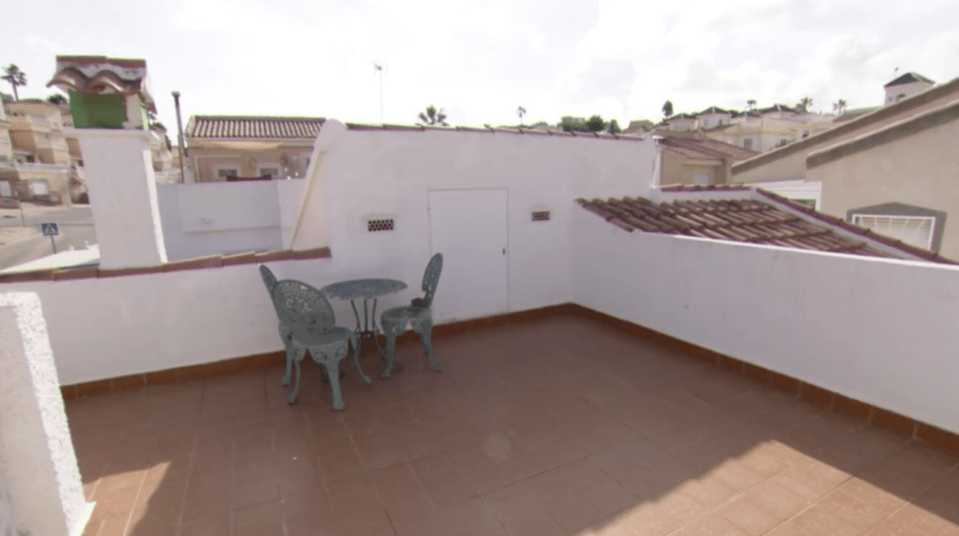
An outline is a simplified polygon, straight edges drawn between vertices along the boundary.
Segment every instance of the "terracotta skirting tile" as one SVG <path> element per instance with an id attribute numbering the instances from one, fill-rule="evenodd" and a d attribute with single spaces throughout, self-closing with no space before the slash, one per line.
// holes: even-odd
<path id="1" fill-rule="evenodd" d="M 251 264 L 257 262 L 256 252 L 250 251 L 251 252 L 240 253 L 231 255 L 223 256 L 222 261 L 222 266 L 228 266 L 244 264 Z"/>
<path id="2" fill-rule="evenodd" d="M 808 400 L 817 406 L 828 408 L 831 408 L 833 404 L 833 392 L 805 382 L 802 382 L 800 393 L 801 397 Z"/>
<path id="3" fill-rule="evenodd" d="M 193 270 L 222 267 L 223 263 L 222 255 L 212 255 L 208 256 L 181 260 L 164 264 L 162 268 L 164 272 L 171 272 L 189 270 Z"/>
<path id="4" fill-rule="evenodd" d="M 78 398 L 77 394 L 76 385 L 68 385 L 66 386 L 61 386 L 61 392 L 62 396 L 65 401 L 74 400 Z"/>
<path id="5" fill-rule="evenodd" d="M 144 374 L 135 374 L 137 375 L 132 375 L 114 378 L 112 380 L 112 392 L 116 392 L 141 388 L 146 386 L 146 380 Z"/>
<path id="6" fill-rule="evenodd" d="M 769 383 L 770 372 L 768 369 L 744 362 L 743 365 L 743 372 L 746 377 L 762 383 Z"/>
<path id="7" fill-rule="evenodd" d="M 798 395 L 802 385 L 801 381 L 786 375 L 773 371 L 769 371 L 769 384 L 791 394 Z"/>
<path id="8" fill-rule="evenodd" d="M 295 256 L 294 252 L 289 250 L 285 250 L 281 251 L 259 252 L 256 255 L 256 259 L 258 263 L 287 260 L 293 260 Z"/>
<path id="9" fill-rule="evenodd" d="M 864 419 L 868 420 L 872 413 L 873 407 L 866 403 L 856 400 L 847 397 L 839 394 L 834 394 L 834 408 L 835 410 L 851 414 Z"/>
<path id="10" fill-rule="evenodd" d="M 81 397 L 94 396 L 108 394 L 112 392 L 112 379 L 105 379 L 107 380 L 102 380 L 84 383 L 75 385 L 77 397 Z"/>
<path id="11" fill-rule="evenodd" d="M 54 275 L 54 280 L 57 281 L 83 279 L 94 278 L 98 277 L 98 267 L 87 267 L 89 268 L 84 268 L 64 270 L 57 270 Z"/>
<path id="12" fill-rule="evenodd" d="M 46 270 L 40 270 L 25 272 L 4 274 L 0 275 L 0 283 L 34 282 L 37 281 L 53 281 L 56 270 L 54 269 L 48 269 Z"/>
<path id="13" fill-rule="evenodd" d="M 738 374 L 743 374 L 744 368 L 744 363 L 740 360 L 723 355 L 720 354 L 718 358 L 718 365 L 722 368 Z"/>
<path id="14" fill-rule="evenodd" d="M 99 269 L 98 277 L 103 278 L 137 275 L 149 274 L 162 272 L 164 267 L 160 266 L 139 267 L 116 269 Z"/>
<path id="15" fill-rule="evenodd" d="M 872 424 L 878 427 L 885 428 L 906 436 L 913 436 L 916 431 L 917 422 L 913 419 L 898 414 L 881 408 L 876 407 L 873 411 L 872 418 Z"/>
<path id="16" fill-rule="evenodd" d="M 917 437 L 935 445 L 955 451 L 959 452 L 959 434 L 951 432 L 923 423 L 919 422 L 917 426 L 916 433 Z"/>

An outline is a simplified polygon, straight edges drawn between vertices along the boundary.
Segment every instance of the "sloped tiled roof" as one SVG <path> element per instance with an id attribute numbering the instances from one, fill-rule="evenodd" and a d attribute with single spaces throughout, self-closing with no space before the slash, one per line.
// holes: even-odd
<path id="1" fill-rule="evenodd" d="M 772 193 L 758 190 L 752 198 L 742 198 L 742 192 L 752 191 L 750 187 L 742 185 L 725 185 L 717 187 L 663 187 L 662 192 L 708 192 L 710 196 L 699 199 L 692 195 L 669 202 L 657 203 L 642 197 L 602 200 L 577 199 L 583 208 L 602 217 L 612 224 L 631 232 L 635 230 L 820 251 L 879 257 L 929 261 L 954 264 L 932 252 L 904 244 L 897 240 L 881 236 L 843 221 L 817 212 Z M 722 191 L 737 192 L 728 199 L 716 198 L 715 193 Z M 901 251 L 901 255 L 881 250 L 881 244 Z M 787 209 L 799 210 L 812 217 L 803 218 Z M 849 236 L 839 230 L 860 235 L 862 239 Z"/>
<path id="2" fill-rule="evenodd" d="M 261 116 L 203 116 L 195 115 L 190 118 L 184 135 L 189 138 L 201 138 L 214 139 L 218 138 L 233 139 L 312 139 L 316 138 L 325 119 L 321 117 L 283 117 Z"/>
<path id="3" fill-rule="evenodd" d="M 498 133 L 545 136 L 580 138 L 593 138 L 613 140 L 642 141 L 646 140 L 645 136 L 628 133 L 611 134 L 604 132 L 593 132 L 565 131 L 561 129 L 525 128 L 493 127 L 489 126 L 483 127 L 459 126 L 437 126 L 417 124 L 413 125 L 407 124 L 380 124 L 344 123 L 350 131 L 396 131 L 417 132 L 434 131 L 457 132 L 478 132 L 494 134 Z"/>
<path id="4" fill-rule="evenodd" d="M 907 84 L 917 82 L 924 82 L 934 84 L 934 81 L 926 77 L 914 72 L 909 72 L 896 78 L 890 82 L 884 85 L 884 87 L 888 87 Z"/>
<path id="5" fill-rule="evenodd" d="M 669 121 L 677 119 L 689 119 L 694 120 L 697 118 L 696 117 L 690 114 L 686 113 L 680 113 L 672 116 L 667 119 L 667 121 Z"/>
<path id="6" fill-rule="evenodd" d="M 697 116 L 701 115 L 710 114 L 729 114 L 734 113 L 734 111 L 728 110 L 723 109 L 715 106 L 710 106 L 710 107 L 696 114 Z"/>
<path id="7" fill-rule="evenodd" d="M 707 138 L 689 138 L 665 137 L 660 140 L 660 144 L 665 148 L 679 152 L 691 158 L 700 159 L 709 158 L 707 159 L 730 157 L 737 161 L 750 158 L 760 153 L 720 141 Z"/>
<path id="8" fill-rule="evenodd" d="M 777 103 L 770 107 L 761 109 L 759 111 L 761 114 L 773 112 L 794 112 L 796 110 L 786 105 L 780 104 Z"/>

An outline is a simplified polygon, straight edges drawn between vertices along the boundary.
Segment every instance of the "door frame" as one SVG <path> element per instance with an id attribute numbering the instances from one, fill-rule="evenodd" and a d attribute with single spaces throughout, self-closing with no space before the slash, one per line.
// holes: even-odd
<path id="1" fill-rule="evenodd" d="M 511 228 L 510 221 L 510 192 L 508 187 L 481 187 L 479 188 L 428 188 L 426 194 L 427 216 L 429 232 L 429 245 L 431 258 L 436 252 L 433 245 L 432 226 L 430 196 L 432 192 L 455 192 L 478 191 L 504 191 L 506 194 L 506 290 L 506 313 L 512 312 L 511 303 L 511 253 L 510 232 Z"/>

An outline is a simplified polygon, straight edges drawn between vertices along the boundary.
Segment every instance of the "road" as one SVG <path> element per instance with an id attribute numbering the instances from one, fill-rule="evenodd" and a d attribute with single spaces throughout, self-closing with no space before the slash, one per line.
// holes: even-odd
<path id="1" fill-rule="evenodd" d="M 96 235 L 92 219 L 92 214 L 89 206 L 63 207 L 53 207 L 37 206 L 24 203 L 24 213 L 27 226 L 37 227 L 42 222 L 58 222 L 60 235 L 55 238 L 57 252 L 72 248 L 81 249 L 96 243 Z M 38 235 L 7 245 L 0 246 L 0 269 L 4 269 L 53 254 L 49 237 Z M 19 210 L 0 209 L 0 227 L 23 227 Z"/>

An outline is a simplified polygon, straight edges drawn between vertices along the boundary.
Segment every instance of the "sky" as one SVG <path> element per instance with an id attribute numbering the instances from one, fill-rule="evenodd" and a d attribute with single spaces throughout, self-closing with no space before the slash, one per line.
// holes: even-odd
<path id="1" fill-rule="evenodd" d="M 33 0 L 8 3 L 3 9 L 7 23 L 0 35 L 0 65 L 17 64 L 28 76 L 28 86 L 19 89 L 21 97 L 45 97 L 56 91 L 44 85 L 52 77 L 56 54 L 87 54 L 145 58 L 160 120 L 171 130 L 177 124 L 171 91 L 180 90 L 184 124 L 191 114 L 320 116 L 358 122 L 413 123 L 428 104 L 444 109 L 452 125 L 517 124 L 517 107 L 526 108 L 525 123 L 557 123 L 562 115 L 602 115 L 626 125 L 632 119 L 661 119 L 663 102 L 671 99 L 676 112 L 692 112 L 712 106 L 743 108 L 747 99 L 756 99 L 760 107 L 779 102 L 791 105 L 810 95 L 815 111 L 831 112 L 833 103 L 843 97 L 849 109 L 880 105 L 884 86 L 898 72 L 916 71 L 940 83 L 959 76 L 959 1 L 929 0 L 851 2 L 847 0 L 680 0 L 649 2 L 634 0 L 569 1 L 565 0 L 350 0 L 191 0 L 147 3 L 128 0 Z M 375 62 L 385 66 L 382 78 L 382 108 Z M 0 92 L 13 93 L 5 82 L 0 82 Z"/>

